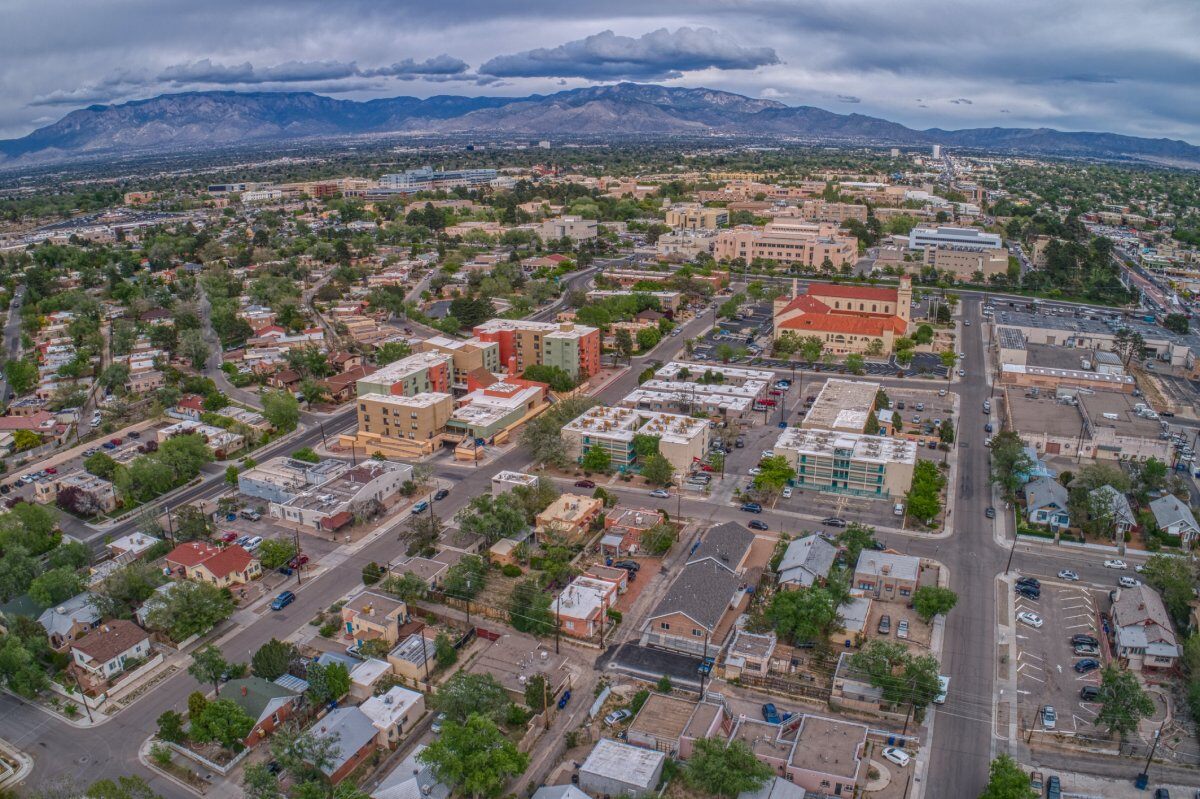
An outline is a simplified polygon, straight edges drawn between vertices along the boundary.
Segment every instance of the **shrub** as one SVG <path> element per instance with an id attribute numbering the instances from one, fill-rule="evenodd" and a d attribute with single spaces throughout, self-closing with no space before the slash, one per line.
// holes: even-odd
<path id="1" fill-rule="evenodd" d="M 319 630 L 319 635 L 326 638 L 333 638 L 337 633 L 340 627 L 338 623 L 334 621 L 323 623 Z"/>
<path id="2" fill-rule="evenodd" d="M 606 615 L 611 619 L 619 623 L 623 620 L 623 614 L 619 611 L 613 608 L 608 608 L 606 611 Z"/>
<path id="3" fill-rule="evenodd" d="M 384 570 L 380 565 L 372 561 L 362 567 L 362 578 L 364 585 L 369 586 L 379 582 L 384 575 Z"/>
<path id="4" fill-rule="evenodd" d="M 501 573 L 506 577 L 513 578 L 521 576 L 523 573 L 519 566 L 510 563 L 508 564 L 504 564 L 501 569 Z"/>

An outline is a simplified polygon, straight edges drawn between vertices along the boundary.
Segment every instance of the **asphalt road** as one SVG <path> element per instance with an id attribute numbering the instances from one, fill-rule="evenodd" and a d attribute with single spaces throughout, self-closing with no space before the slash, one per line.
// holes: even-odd
<path id="1" fill-rule="evenodd" d="M 23 299 L 25 292 L 25 286 L 17 286 L 13 300 L 9 307 L 8 316 L 3 331 L 3 353 L 5 360 L 20 357 L 20 327 L 21 317 L 19 303 Z M 8 403 L 8 395 L 9 391 L 7 379 L 0 370 L 0 407 L 6 407 Z"/>

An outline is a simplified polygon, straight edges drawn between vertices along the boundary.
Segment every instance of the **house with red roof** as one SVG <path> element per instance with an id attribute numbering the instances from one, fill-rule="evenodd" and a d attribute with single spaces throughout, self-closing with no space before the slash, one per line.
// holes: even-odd
<path id="1" fill-rule="evenodd" d="M 181 543 L 165 557 L 167 564 L 172 573 L 193 581 L 212 584 L 222 588 L 238 584 L 246 584 L 262 575 L 260 562 L 249 551 L 236 544 L 223 547 L 199 541 Z"/>
<path id="2" fill-rule="evenodd" d="M 774 336 L 776 340 L 789 330 L 799 337 L 816 336 L 824 342 L 826 351 L 834 355 L 870 352 L 874 343 L 880 354 L 892 353 L 896 339 L 904 335 L 909 328 L 912 296 L 911 278 L 903 276 L 897 288 L 858 285 L 809 283 L 806 294 L 799 294 L 794 282 L 792 296 L 776 299 L 774 307 Z"/>

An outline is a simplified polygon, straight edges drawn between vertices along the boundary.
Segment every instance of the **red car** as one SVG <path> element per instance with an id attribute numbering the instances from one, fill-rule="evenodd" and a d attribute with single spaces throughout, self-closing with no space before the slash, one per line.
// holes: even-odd
<path id="1" fill-rule="evenodd" d="M 772 396 L 781 396 L 782 392 L 778 390 L 772 390 L 768 393 Z"/>
<path id="2" fill-rule="evenodd" d="M 697 465 L 699 469 L 705 472 L 713 472 L 713 467 L 707 464 L 702 463 Z"/>
<path id="3" fill-rule="evenodd" d="M 225 543 L 230 543 L 237 539 L 239 534 L 235 531 L 225 531 L 220 535 L 219 540 Z"/>
<path id="4" fill-rule="evenodd" d="M 293 558 L 288 564 L 294 569 L 299 568 L 309 562 L 309 556 L 302 553 Z"/>
<path id="5" fill-rule="evenodd" d="M 120 446 L 123 442 L 124 441 L 120 438 L 115 438 L 110 440 L 110 444 L 111 443 L 115 446 Z"/>
<path id="6" fill-rule="evenodd" d="M 59 472 L 58 471 L 56 467 L 47 467 L 45 471 L 47 472 L 47 474 L 55 475 Z"/>
<path id="7" fill-rule="evenodd" d="M 764 399 L 760 400 L 760 404 L 766 406 L 776 406 L 776 401 L 772 399 Z"/>

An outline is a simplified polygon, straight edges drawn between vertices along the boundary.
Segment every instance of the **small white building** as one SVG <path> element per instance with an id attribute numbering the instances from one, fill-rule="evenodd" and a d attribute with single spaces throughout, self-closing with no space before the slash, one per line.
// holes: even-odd
<path id="1" fill-rule="evenodd" d="M 377 740 L 380 747 L 391 747 L 398 743 L 412 727 L 416 720 L 425 714 L 425 703 L 423 694 L 400 686 L 394 686 L 384 694 L 371 697 L 360 705 L 359 709 L 368 717 L 379 732 Z"/>
<path id="2" fill-rule="evenodd" d="M 579 773 L 579 788 L 593 796 L 642 796 L 655 792 L 661 777 L 666 753 L 637 747 L 611 739 L 602 738 L 597 743 L 581 767 Z"/>

